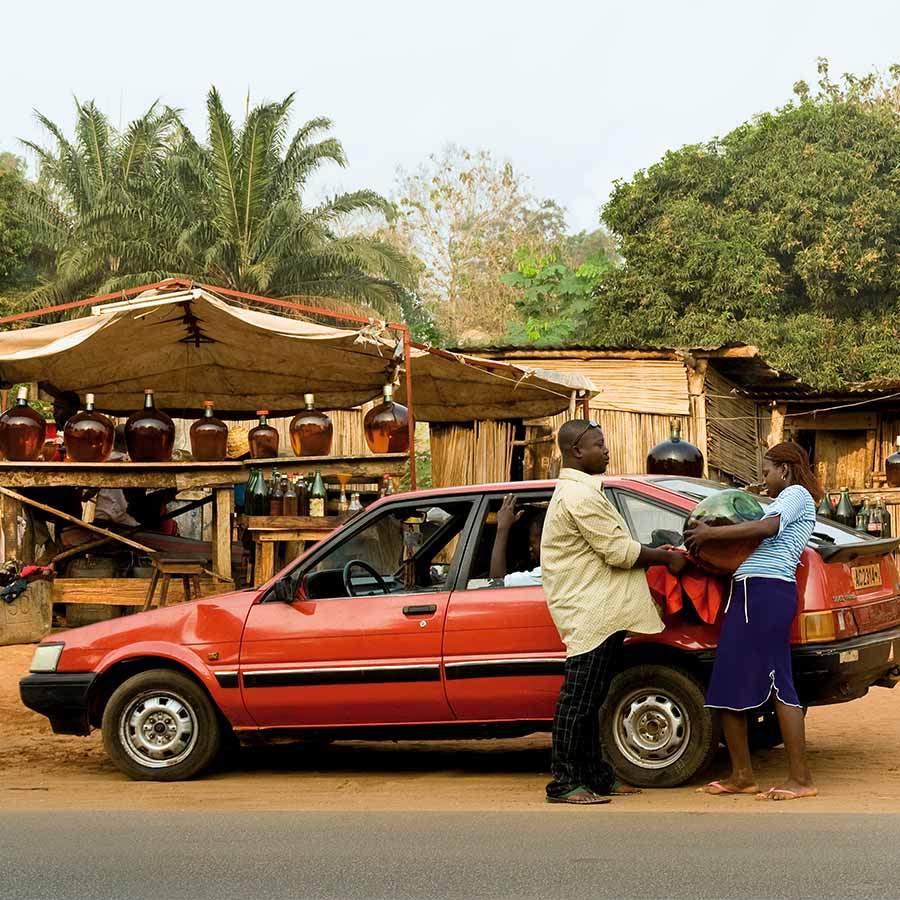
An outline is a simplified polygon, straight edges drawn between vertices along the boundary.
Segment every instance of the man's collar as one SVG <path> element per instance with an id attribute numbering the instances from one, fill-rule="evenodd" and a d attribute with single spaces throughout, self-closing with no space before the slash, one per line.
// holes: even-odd
<path id="1" fill-rule="evenodd" d="M 591 475 L 576 469 L 566 467 L 560 470 L 558 478 L 561 480 L 570 480 L 582 483 L 590 486 L 596 489 L 602 490 L 603 484 L 601 475 Z"/>

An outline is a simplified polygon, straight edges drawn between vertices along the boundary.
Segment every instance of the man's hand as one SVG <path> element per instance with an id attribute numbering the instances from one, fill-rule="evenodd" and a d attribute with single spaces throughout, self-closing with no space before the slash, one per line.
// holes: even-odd
<path id="1" fill-rule="evenodd" d="M 677 551 L 670 552 L 668 561 L 667 562 L 667 567 L 670 573 L 677 576 L 686 566 L 688 562 L 687 554 Z"/>
<path id="2" fill-rule="evenodd" d="M 516 497 L 512 494 L 506 494 L 497 513 L 497 527 L 498 531 L 508 532 L 516 522 L 520 520 L 524 513 L 524 509 L 516 511 Z"/>
<path id="3" fill-rule="evenodd" d="M 697 522 L 689 524 L 684 533 L 684 542 L 687 549 L 692 555 L 697 555 L 697 553 L 712 537 L 713 527 Z"/>

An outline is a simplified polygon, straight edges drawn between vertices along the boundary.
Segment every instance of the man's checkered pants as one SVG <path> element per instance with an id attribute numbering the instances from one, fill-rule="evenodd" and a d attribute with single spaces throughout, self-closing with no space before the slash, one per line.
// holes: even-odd
<path id="1" fill-rule="evenodd" d="M 615 778 L 612 769 L 602 756 L 600 744 L 600 725 L 599 710 L 606 698 L 611 680 L 618 670 L 625 631 L 614 634 L 596 648 L 588 652 L 567 658 L 563 685 L 561 689 L 552 728 L 552 754 L 551 771 L 554 779 L 546 788 L 548 796 L 557 797 L 578 787 L 587 787 L 600 795 L 610 794 Z"/>

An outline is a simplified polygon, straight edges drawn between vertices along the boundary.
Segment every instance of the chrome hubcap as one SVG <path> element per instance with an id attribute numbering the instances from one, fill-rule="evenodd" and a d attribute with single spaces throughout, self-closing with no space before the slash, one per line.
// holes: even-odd
<path id="1" fill-rule="evenodd" d="M 197 735 L 197 725 L 195 713 L 184 699 L 171 692 L 149 692 L 139 696 L 125 710 L 120 721 L 122 745 L 130 756 L 141 765 L 152 768 L 163 768 L 177 764 L 189 755 L 195 744 Z"/>
<path id="2" fill-rule="evenodd" d="M 614 709 L 614 738 L 617 749 L 632 764 L 649 769 L 660 769 L 671 765 L 683 755 L 689 743 L 691 730 L 690 722 L 678 704 L 665 694 L 639 690 L 627 695 Z"/>

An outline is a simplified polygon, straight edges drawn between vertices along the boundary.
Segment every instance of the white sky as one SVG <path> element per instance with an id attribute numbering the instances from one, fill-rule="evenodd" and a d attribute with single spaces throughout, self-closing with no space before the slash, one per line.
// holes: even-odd
<path id="1" fill-rule="evenodd" d="M 351 162 L 347 170 L 330 169 L 315 186 L 316 193 L 368 187 L 390 194 L 398 165 L 410 170 L 449 142 L 489 150 L 530 176 L 534 193 L 558 199 L 568 210 L 571 229 L 594 228 L 613 181 L 655 162 L 666 150 L 722 134 L 754 114 L 788 102 L 795 80 L 816 81 L 815 57 L 828 56 L 834 75 L 900 63 L 900 3 L 876 0 L 854 6 L 843 0 L 785 0 L 657 2 L 489 0 L 345 2 L 164 0 L 148 3 L 99 0 L 19 2 L 4 5 L 0 82 L 0 149 L 21 152 L 17 138 L 47 139 L 32 118 L 35 107 L 70 131 L 74 117 L 72 96 L 96 100 L 115 123 L 129 121 L 157 98 L 184 109 L 189 125 L 203 135 L 205 91 L 215 82 L 235 116 L 241 116 L 248 88 L 253 101 L 277 99 L 296 90 L 295 124 L 319 114 L 331 117 Z"/>

